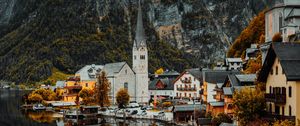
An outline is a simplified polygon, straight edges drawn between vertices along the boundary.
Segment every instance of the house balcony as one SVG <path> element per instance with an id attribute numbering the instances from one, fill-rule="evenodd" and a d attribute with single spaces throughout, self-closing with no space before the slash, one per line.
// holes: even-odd
<path id="1" fill-rule="evenodd" d="M 276 104 L 285 104 L 286 102 L 286 94 L 274 94 L 266 93 L 265 96 L 265 100 L 268 102 L 272 102 Z"/>
<path id="2" fill-rule="evenodd" d="M 196 88 L 177 88 L 177 91 L 196 91 Z"/>
<path id="3" fill-rule="evenodd" d="M 286 116 L 273 113 L 268 112 L 263 118 L 270 121 L 277 120 L 290 120 L 288 121 L 295 122 L 296 121 L 296 117 L 294 116 Z"/>

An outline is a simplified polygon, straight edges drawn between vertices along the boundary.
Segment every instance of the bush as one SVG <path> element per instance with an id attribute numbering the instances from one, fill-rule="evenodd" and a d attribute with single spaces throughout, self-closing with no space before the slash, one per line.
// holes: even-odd
<path id="1" fill-rule="evenodd" d="M 232 123 L 232 121 L 230 116 L 224 113 L 219 113 L 217 116 L 213 117 L 212 122 L 212 124 L 217 126 L 221 124 L 222 122 L 227 123 Z"/>

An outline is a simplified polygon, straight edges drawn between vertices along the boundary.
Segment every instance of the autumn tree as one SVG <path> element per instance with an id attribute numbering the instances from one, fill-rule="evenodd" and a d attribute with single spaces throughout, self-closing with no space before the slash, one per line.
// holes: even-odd
<path id="1" fill-rule="evenodd" d="M 265 16 L 264 11 L 262 11 L 255 17 L 253 19 L 250 23 L 241 33 L 235 40 L 227 53 L 227 57 L 241 57 L 242 54 L 246 52 L 244 51 L 252 45 L 250 44 L 257 43 L 262 43 L 263 39 L 264 41 L 265 27 Z M 244 58 L 243 56 L 242 58 Z"/>
<path id="2" fill-rule="evenodd" d="M 218 115 L 212 118 L 212 124 L 218 126 L 223 122 L 226 123 L 230 123 L 234 122 L 232 121 L 230 116 L 224 113 L 219 113 Z"/>
<path id="3" fill-rule="evenodd" d="M 29 93 L 28 100 L 29 102 L 34 103 L 40 103 L 43 99 L 41 95 L 40 94 L 32 93 L 30 95 Z"/>
<path id="4" fill-rule="evenodd" d="M 155 73 L 157 75 L 159 75 L 163 73 L 164 71 L 164 69 L 162 68 L 160 68 L 156 70 Z"/>
<path id="5" fill-rule="evenodd" d="M 56 93 L 53 91 L 49 89 L 45 89 L 41 88 L 39 89 L 38 89 L 32 92 L 32 94 L 39 94 L 42 98 L 44 100 L 48 101 L 52 101 L 58 99 L 56 97 Z"/>
<path id="6" fill-rule="evenodd" d="M 244 88 L 239 91 L 235 92 L 233 96 L 233 103 L 235 106 L 235 113 L 234 113 L 241 125 L 245 125 L 250 122 L 262 116 L 266 107 L 266 105 L 264 97 L 264 92 L 259 90 L 256 90 L 252 88 Z"/>
<path id="7" fill-rule="evenodd" d="M 121 88 L 123 89 L 121 89 L 117 92 L 117 96 L 116 97 L 117 103 L 119 108 L 125 108 L 126 105 L 128 105 L 130 98 L 129 94 L 128 93 L 127 89 Z"/>
<path id="8" fill-rule="evenodd" d="M 272 38 L 272 42 L 282 42 L 283 38 L 282 40 L 282 36 L 281 33 L 276 33 Z"/>
<path id="9" fill-rule="evenodd" d="M 83 88 L 79 93 L 78 95 L 81 99 L 82 98 L 84 104 L 89 105 L 87 104 L 92 104 L 94 100 L 93 97 L 94 93 L 93 90 L 87 88 Z"/>
<path id="10" fill-rule="evenodd" d="M 107 78 L 107 76 L 105 72 L 103 70 L 97 77 L 97 83 L 95 89 L 95 94 L 96 102 L 102 107 L 111 105 L 110 104 L 109 96 L 110 88 L 110 84 Z"/>

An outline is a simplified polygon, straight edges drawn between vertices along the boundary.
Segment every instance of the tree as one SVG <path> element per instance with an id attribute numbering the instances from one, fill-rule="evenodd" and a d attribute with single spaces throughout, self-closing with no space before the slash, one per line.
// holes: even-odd
<path id="1" fill-rule="evenodd" d="M 275 36 L 272 37 L 272 42 L 282 42 L 282 37 L 281 33 L 277 33 L 273 35 Z"/>
<path id="2" fill-rule="evenodd" d="M 288 120 L 282 120 L 284 121 L 278 120 L 274 122 L 273 125 L 274 126 L 295 126 L 295 123 Z"/>
<path id="3" fill-rule="evenodd" d="M 97 82 L 95 90 L 96 101 L 101 107 L 108 106 L 110 105 L 109 95 L 108 97 L 110 90 L 110 84 L 108 80 L 105 72 L 103 70 L 97 78 L 98 79 Z"/>
<path id="4" fill-rule="evenodd" d="M 117 98 L 116 96 L 117 103 L 119 108 L 125 108 L 126 105 L 128 105 L 130 98 L 129 94 L 128 93 L 127 89 L 121 88 L 123 89 L 120 89 L 117 93 Z"/>
<path id="5" fill-rule="evenodd" d="M 233 103 L 235 106 L 235 113 L 234 113 L 241 125 L 245 125 L 250 122 L 262 116 L 266 107 L 265 98 L 264 100 L 264 95 L 263 91 L 257 90 L 250 88 L 244 88 L 239 91 L 235 92 L 233 96 Z"/>
<path id="6" fill-rule="evenodd" d="M 32 103 L 40 103 L 43 99 L 41 95 L 35 93 L 31 93 L 28 97 L 28 101 Z"/>
<path id="7" fill-rule="evenodd" d="M 158 75 L 162 74 L 164 71 L 164 69 L 162 68 L 160 68 L 154 72 L 156 73 L 154 74 Z"/>
<path id="8" fill-rule="evenodd" d="M 39 89 L 38 89 L 32 92 L 34 94 L 40 94 L 38 95 L 42 96 L 43 100 L 50 101 L 58 99 L 56 97 L 56 93 L 49 89 L 45 89 L 41 88 Z"/>
<path id="9" fill-rule="evenodd" d="M 84 104 L 86 105 L 90 104 L 94 101 L 93 96 L 94 93 L 93 90 L 87 88 L 83 88 L 79 93 L 78 95 L 81 99 L 82 98 Z"/>
<path id="10" fill-rule="evenodd" d="M 219 113 L 217 116 L 213 117 L 212 122 L 212 124 L 217 126 L 221 124 L 222 122 L 227 123 L 232 123 L 232 121 L 230 116 L 224 113 Z"/>

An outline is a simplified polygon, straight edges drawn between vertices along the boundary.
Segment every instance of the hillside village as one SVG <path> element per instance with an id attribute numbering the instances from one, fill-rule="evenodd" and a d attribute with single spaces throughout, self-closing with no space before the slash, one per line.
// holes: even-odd
<path id="1" fill-rule="evenodd" d="M 300 83 L 300 42 L 300 2 L 297 0 L 283 0 L 265 11 L 265 41 L 263 44 L 253 43 L 245 50 L 245 57 L 226 57 L 223 62 L 219 62 L 212 68 L 190 68 L 183 71 L 170 70 L 161 68 L 154 73 L 148 73 L 148 64 L 150 64 L 148 56 L 147 39 L 144 28 L 142 18 L 142 10 L 140 6 L 138 12 L 135 36 L 132 52 L 132 66 L 125 62 L 118 62 L 103 64 L 89 64 L 80 69 L 66 80 L 57 81 L 55 86 L 44 85 L 40 88 L 51 89 L 57 92 L 61 92 L 61 103 L 83 102 L 83 98 L 79 98 L 79 94 L 83 89 L 94 90 L 99 82 L 98 76 L 104 72 L 110 85 L 109 89 L 109 100 L 112 106 L 117 106 L 117 94 L 119 90 L 126 89 L 130 97 L 130 103 L 136 103 L 142 106 L 149 106 L 153 109 L 172 113 L 172 120 L 177 124 L 217 125 L 228 126 L 243 125 L 247 124 L 258 125 L 266 120 L 270 123 L 280 120 L 290 122 L 295 125 L 300 125 Z M 260 70 L 253 72 L 247 72 L 248 65 L 251 60 L 262 62 Z M 249 109 L 249 113 L 245 112 L 245 107 L 249 107 L 251 103 L 257 104 L 260 103 L 258 112 L 255 107 Z M 249 98 L 243 92 L 253 93 L 253 101 Z M 243 112 L 252 116 L 242 115 Z M 263 96 L 261 103 L 259 96 Z M 248 106 L 243 101 L 249 102 Z M 278 33 L 280 37 L 276 39 Z"/>

